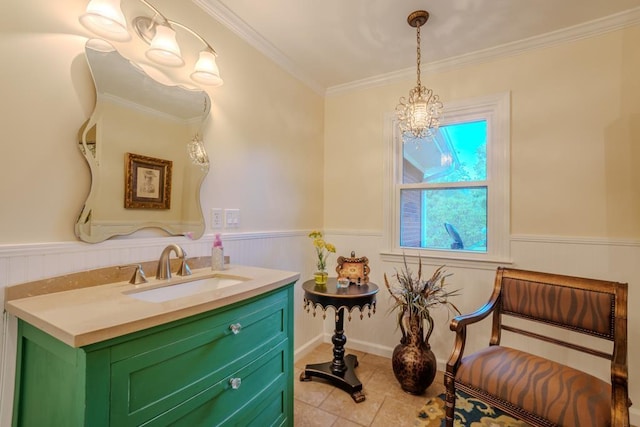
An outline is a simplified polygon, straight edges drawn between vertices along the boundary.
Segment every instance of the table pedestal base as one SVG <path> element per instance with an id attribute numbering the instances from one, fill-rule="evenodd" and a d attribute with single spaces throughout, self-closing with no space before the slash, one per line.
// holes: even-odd
<path id="1" fill-rule="evenodd" d="M 353 354 L 345 355 L 345 346 L 347 339 L 344 333 L 344 317 L 346 310 L 351 320 L 351 310 L 356 308 L 360 309 L 362 319 L 362 312 L 366 306 L 375 311 L 375 295 L 378 291 L 378 286 L 370 282 L 360 286 L 351 285 L 347 288 L 338 288 L 336 279 L 329 279 L 327 286 L 318 288 L 314 281 L 310 280 L 303 283 L 303 288 L 305 292 L 305 306 L 308 312 L 311 305 L 314 309 L 314 317 L 316 306 L 321 306 L 324 313 L 327 308 L 332 307 L 336 310 L 334 335 L 332 336 L 333 350 L 333 360 L 329 362 L 306 365 L 305 369 L 300 376 L 300 381 L 309 381 L 315 376 L 326 380 L 333 385 L 349 393 L 355 402 L 359 403 L 365 401 L 365 396 L 362 390 L 362 384 L 355 374 L 355 369 L 358 365 L 357 357 Z"/>
<path id="2" fill-rule="evenodd" d="M 306 365 L 305 369 L 300 376 L 300 381 L 311 381 L 311 377 L 315 376 L 326 380 L 338 387 L 349 393 L 355 402 L 359 403 L 365 400 L 365 396 L 362 390 L 362 384 L 356 376 L 354 370 L 358 365 L 357 356 L 350 354 L 344 357 L 345 370 L 341 374 L 340 372 L 334 373 L 332 369 L 335 363 L 332 361 L 323 363 Z"/>

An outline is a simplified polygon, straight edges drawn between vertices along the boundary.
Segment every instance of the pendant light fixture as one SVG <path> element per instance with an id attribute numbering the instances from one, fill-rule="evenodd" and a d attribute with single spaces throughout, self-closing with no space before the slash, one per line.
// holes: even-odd
<path id="1" fill-rule="evenodd" d="M 192 163 L 198 166 L 203 170 L 208 170 L 210 162 L 205 148 L 204 143 L 199 134 L 196 134 L 192 139 L 187 145 L 187 151 Z"/>
<path id="2" fill-rule="evenodd" d="M 400 102 L 396 107 L 396 116 L 398 121 L 398 125 L 402 133 L 404 138 L 423 138 L 432 136 L 433 132 L 439 127 L 440 116 L 444 105 L 439 101 L 439 96 L 434 94 L 432 90 L 422 86 L 421 81 L 420 63 L 421 65 L 420 29 L 427 21 L 429 17 L 429 12 L 422 10 L 418 10 L 410 14 L 407 19 L 410 26 L 416 28 L 417 32 L 417 86 L 410 90 L 408 99 L 401 97 Z"/>

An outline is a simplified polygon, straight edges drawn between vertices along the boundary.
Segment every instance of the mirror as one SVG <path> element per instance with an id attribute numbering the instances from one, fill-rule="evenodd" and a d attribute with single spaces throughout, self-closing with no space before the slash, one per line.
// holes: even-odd
<path id="1" fill-rule="evenodd" d="M 142 67 L 131 62 L 120 54 L 113 46 L 103 40 L 89 40 L 84 49 L 96 89 L 96 106 L 91 116 L 79 131 L 79 148 L 88 163 L 91 173 L 91 189 L 75 227 L 76 235 L 85 242 L 97 243 L 114 236 L 130 234 L 143 228 L 154 227 L 173 235 L 186 235 L 197 240 L 204 234 L 205 224 L 200 202 L 200 187 L 209 169 L 208 158 L 200 136 L 202 126 L 210 111 L 210 99 L 206 92 L 197 88 L 172 85 L 159 71 L 149 66 Z"/>

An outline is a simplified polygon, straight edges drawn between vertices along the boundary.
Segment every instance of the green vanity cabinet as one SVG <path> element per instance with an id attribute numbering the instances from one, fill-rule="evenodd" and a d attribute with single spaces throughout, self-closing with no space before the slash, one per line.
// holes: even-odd
<path id="1" fill-rule="evenodd" d="M 13 426 L 84 426 L 91 427 L 114 426 L 187 426 L 191 427 L 223 425 L 244 426 L 293 426 L 293 288 L 291 284 L 277 290 L 221 308 L 81 348 L 73 348 L 23 321 L 19 320 L 18 359 Z"/>

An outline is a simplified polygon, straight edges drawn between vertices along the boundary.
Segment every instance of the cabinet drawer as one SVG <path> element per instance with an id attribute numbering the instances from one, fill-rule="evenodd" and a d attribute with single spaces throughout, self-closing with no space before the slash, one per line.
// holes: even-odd
<path id="1" fill-rule="evenodd" d="M 287 362 L 287 343 L 286 341 L 247 365 L 231 373 L 220 381 L 167 412 L 141 425 L 150 427 L 167 426 L 185 427 L 204 426 L 227 426 L 236 425 L 247 426 L 253 424 L 260 427 L 282 424 L 286 418 L 285 403 L 287 396 L 287 376 L 286 369 L 290 368 Z M 231 379 L 240 379 L 241 383 L 236 390 L 231 385 Z"/>
<path id="2" fill-rule="evenodd" d="M 136 339 L 116 345 L 111 349 L 111 423 L 118 426 L 140 425 L 209 390 L 215 385 L 219 387 L 230 374 L 250 364 L 276 348 L 280 348 L 287 338 L 287 294 L 281 292 L 251 303 L 239 306 L 188 322 L 181 323 L 169 329 L 162 329 Z M 238 333 L 233 332 L 231 325 L 239 329 Z"/>

